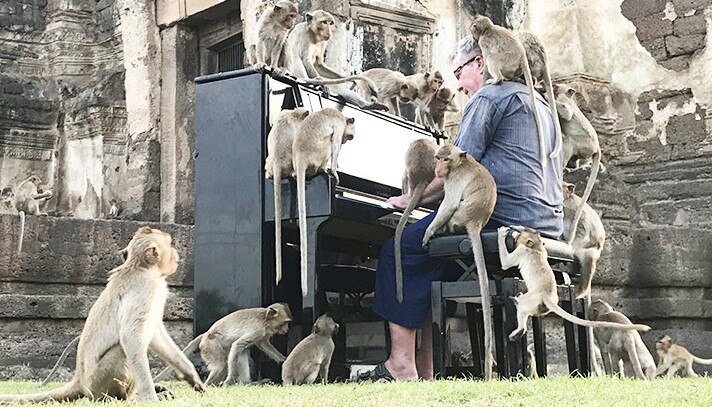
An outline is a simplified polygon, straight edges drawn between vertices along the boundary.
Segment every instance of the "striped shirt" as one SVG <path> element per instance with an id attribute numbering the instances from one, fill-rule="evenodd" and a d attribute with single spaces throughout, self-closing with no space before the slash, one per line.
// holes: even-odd
<path id="1" fill-rule="evenodd" d="M 551 238 L 558 238 L 563 232 L 562 154 L 548 161 L 547 167 L 543 170 L 540 161 L 539 139 L 526 85 L 520 83 L 506 81 L 496 85 L 485 85 L 476 92 L 466 105 L 455 145 L 468 153 L 489 170 L 497 185 L 497 200 L 492 217 L 486 228 L 515 225 L 530 227 Z M 537 106 L 542 122 L 547 153 L 553 151 L 555 143 L 555 130 L 548 104 L 537 91 Z"/>

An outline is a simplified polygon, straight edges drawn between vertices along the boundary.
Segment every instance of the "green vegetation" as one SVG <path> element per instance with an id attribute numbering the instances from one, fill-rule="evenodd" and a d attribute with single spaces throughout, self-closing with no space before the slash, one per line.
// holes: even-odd
<path id="1" fill-rule="evenodd" d="M 227 388 L 211 388 L 204 394 L 198 395 L 182 383 L 170 382 L 166 384 L 175 395 L 175 399 L 154 404 L 163 406 L 283 406 L 287 407 L 306 406 L 449 406 L 453 405 L 476 406 L 551 406 L 560 407 L 585 405 L 608 406 L 648 405 L 659 406 L 709 406 L 712 402 L 712 382 L 709 378 L 689 379 L 660 379 L 650 382 L 639 381 L 631 379 L 622 380 L 610 378 L 580 379 L 555 378 L 531 380 L 482 382 L 465 380 L 448 380 L 429 382 L 380 383 L 356 384 L 336 384 L 293 387 L 269 386 L 235 386 Z M 0 382 L 0 393 L 25 393 L 38 391 L 37 382 Z M 120 401 L 109 401 L 104 405 L 123 405 L 128 404 Z M 93 405 L 88 401 L 84 400 L 69 405 Z M 139 404 L 146 407 L 153 404 Z"/>

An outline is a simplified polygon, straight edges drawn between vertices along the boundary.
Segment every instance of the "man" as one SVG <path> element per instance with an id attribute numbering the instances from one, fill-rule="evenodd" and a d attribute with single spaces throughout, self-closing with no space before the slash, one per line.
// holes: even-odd
<path id="1" fill-rule="evenodd" d="M 485 229 L 514 225 L 528 226 L 551 238 L 558 238 L 563 231 L 562 155 L 549 160 L 547 167 L 543 170 L 540 161 L 538 135 L 526 85 L 518 82 L 503 82 L 497 85 L 482 85 L 482 76 L 485 68 L 480 49 L 476 42 L 469 36 L 460 41 L 452 57 L 453 72 L 459 83 L 458 89 L 471 98 L 465 108 L 461 125 L 455 144 L 472 156 L 490 171 L 496 182 L 498 196 L 492 217 Z M 386 242 L 382 249 L 377 269 L 374 311 L 388 321 L 391 341 L 391 351 L 388 360 L 380 364 L 373 370 L 359 375 L 361 380 L 393 380 L 432 379 L 432 344 L 430 310 L 431 281 L 457 278 L 461 272 L 456 266 L 443 260 L 430 258 L 421 244 L 425 231 L 434 217 L 434 213 L 405 228 L 402 240 L 404 296 L 403 304 L 396 301 L 393 238 Z M 541 117 L 548 151 L 553 151 L 555 140 L 554 123 L 545 100 L 537 93 L 537 108 Z M 443 179 L 435 178 L 425 191 L 423 201 L 427 203 L 438 201 L 444 196 Z M 389 200 L 395 207 L 404 208 L 410 197 L 403 195 Z M 417 356 L 415 350 L 417 328 L 422 328 L 422 341 Z"/>

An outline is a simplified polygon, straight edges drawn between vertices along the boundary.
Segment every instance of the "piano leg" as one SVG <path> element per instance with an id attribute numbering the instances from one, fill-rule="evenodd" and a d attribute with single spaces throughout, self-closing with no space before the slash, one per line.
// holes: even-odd
<path id="1" fill-rule="evenodd" d="M 302 306 L 300 322 L 301 322 L 301 333 L 300 338 L 304 338 L 311 333 L 313 323 L 321 312 L 316 306 L 317 285 L 316 272 L 318 266 L 319 230 L 324 222 L 330 217 L 312 217 L 307 219 L 307 239 L 308 243 L 307 270 L 307 293 L 302 299 Z"/>

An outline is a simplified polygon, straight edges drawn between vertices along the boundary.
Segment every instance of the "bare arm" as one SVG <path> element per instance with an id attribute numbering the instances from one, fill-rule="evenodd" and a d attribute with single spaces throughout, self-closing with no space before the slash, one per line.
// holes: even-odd
<path id="1" fill-rule="evenodd" d="M 434 178 L 424 191 L 423 196 L 421 199 L 421 204 L 427 204 L 439 201 L 444 197 L 444 178 Z M 407 206 L 410 200 L 410 195 L 407 193 L 396 197 L 392 197 L 387 200 L 387 202 L 396 208 L 403 209 Z"/>

